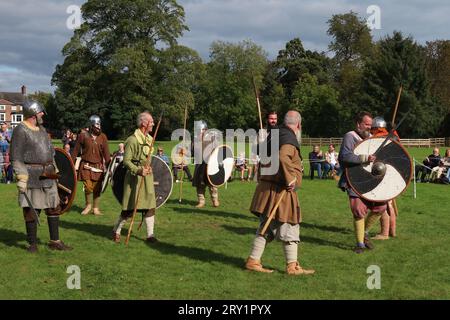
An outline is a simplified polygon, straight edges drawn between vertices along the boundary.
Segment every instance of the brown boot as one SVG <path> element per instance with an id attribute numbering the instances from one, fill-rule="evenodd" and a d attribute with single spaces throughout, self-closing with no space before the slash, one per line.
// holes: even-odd
<path id="1" fill-rule="evenodd" d="M 286 269 L 286 273 L 289 275 L 307 275 L 314 274 L 315 272 L 315 270 L 310 270 L 304 269 L 299 265 L 298 261 L 296 261 L 294 262 L 288 263 Z"/>
<path id="2" fill-rule="evenodd" d="M 266 269 L 264 268 L 259 260 L 251 259 L 253 258 L 248 257 L 247 262 L 246 260 L 245 268 L 248 270 L 265 273 L 272 273 L 273 271 L 274 270 Z"/>
<path id="3" fill-rule="evenodd" d="M 200 194 L 198 194 L 198 204 L 194 207 L 199 208 L 203 208 L 205 205 L 205 199 L 204 195 Z"/>
<path id="4" fill-rule="evenodd" d="M 57 241 L 51 240 L 50 241 L 48 244 L 48 248 L 52 250 L 67 251 L 69 251 L 73 249 L 73 248 L 65 244 L 60 240 L 55 240 Z"/>
<path id="5" fill-rule="evenodd" d="M 220 203 L 218 199 L 217 198 L 213 198 L 212 201 L 213 207 L 219 207 Z"/>
<path id="6" fill-rule="evenodd" d="M 90 195 L 85 194 L 86 203 L 86 207 L 85 208 L 81 213 L 81 215 L 86 215 L 90 213 L 92 209 L 92 207 Z"/>

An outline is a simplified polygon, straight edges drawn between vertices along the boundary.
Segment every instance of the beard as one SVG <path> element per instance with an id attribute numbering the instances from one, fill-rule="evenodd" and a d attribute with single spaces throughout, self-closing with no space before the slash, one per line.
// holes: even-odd
<path id="1" fill-rule="evenodd" d="M 370 136 L 370 130 L 362 130 L 358 129 L 357 131 L 360 136 L 364 139 L 369 138 Z"/>
<path id="2" fill-rule="evenodd" d="M 91 128 L 91 133 L 98 136 L 99 135 L 101 134 L 101 129 L 93 126 Z"/>
<path id="3" fill-rule="evenodd" d="M 301 144 L 302 134 L 301 130 L 300 130 L 295 133 L 298 143 Z"/>
<path id="4" fill-rule="evenodd" d="M 42 117 L 36 117 L 36 121 L 38 125 L 43 125 L 44 122 Z"/>

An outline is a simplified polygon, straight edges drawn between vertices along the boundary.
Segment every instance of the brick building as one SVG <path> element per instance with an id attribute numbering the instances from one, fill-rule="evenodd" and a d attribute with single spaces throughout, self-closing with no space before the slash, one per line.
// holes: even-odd
<path id="1" fill-rule="evenodd" d="M 21 86 L 21 92 L 0 92 L 0 122 L 5 122 L 12 128 L 13 128 L 23 121 L 23 117 L 22 108 L 24 102 L 26 98 L 26 86 Z"/>

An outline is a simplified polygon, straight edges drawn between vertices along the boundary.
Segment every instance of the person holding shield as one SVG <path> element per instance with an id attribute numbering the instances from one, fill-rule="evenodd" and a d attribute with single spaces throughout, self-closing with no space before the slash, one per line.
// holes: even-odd
<path id="1" fill-rule="evenodd" d="M 13 131 L 10 148 L 10 153 L 12 165 L 17 177 L 17 186 L 19 193 L 19 204 L 22 209 L 26 227 L 27 241 L 30 245 L 27 249 L 30 253 L 34 253 L 38 251 L 37 240 L 37 225 L 39 222 L 39 214 L 41 210 L 45 210 L 47 217 L 50 239 L 48 247 L 53 250 L 71 250 L 72 248 L 64 244 L 59 237 L 59 216 L 61 212 L 60 200 L 58 192 L 57 181 L 57 168 L 54 160 L 55 150 L 43 125 L 43 118 L 45 111 L 43 106 L 37 102 L 33 101 L 26 101 L 23 106 L 23 111 L 24 121 L 19 124 Z"/>
<path id="2" fill-rule="evenodd" d="M 125 176 L 123 183 L 122 211 L 113 229 L 113 241 L 120 244 L 121 231 L 128 218 L 132 217 L 135 209 L 143 215 L 147 229 L 147 243 L 156 243 L 158 241 L 154 234 L 156 207 L 155 189 L 152 169 L 149 163 L 147 163 L 147 159 L 152 152 L 153 139 L 150 134 L 154 126 L 154 121 L 152 115 L 148 112 L 143 112 L 137 116 L 137 128 L 134 133 L 126 139 L 123 163 L 127 170 Z M 144 179 L 141 192 L 139 194 L 138 204 L 136 200 L 141 179 Z"/>
<path id="3" fill-rule="evenodd" d="M 205 150 L 207 150 L 207 143 L 212 141 L 204 141 L 204 135 L 207 129 L 207 125 L 205 121 L 202 120 L 194 122 L 194 140 L 193 146 L 195 158 L 201 157 L 201 162 L 195 164 L 194 175 L 192 181 L 192 185 L 197 189 L 198 204 L 194 207 L 199 208 L 203 208 L 205 205 L 205 196 L 206 188 L 208 188 L 211 196 L 213 207 L 220 207 L 218 189 L 215 185 L 214 187 L 208 180 L 207 175 L 207 163 L 204 157 Z"/>
<path id="4" fill-rule="evenodd" d="M 356 126 L 355 130 L 346 133 L 343 138 L 338 160 L 344 170 L 338 185 L 342 191 L 346 191 L 349 197 L 350 208 L 352 212 L 354 220 L 354 227 L 356 239 L 356 246 L 353 251 L 356 253 L 361 253 L 368 249 L 374 249 L 373 244 L 369 241 L 368 231 L 380 218 L 381 215 L 386 211 L 387 207 L 385 202 L 373 202 L 366 200 L 357 194 L 348 183 L 347 176 L 345 169 L 349 167 L 372 163 L 376 160 L 376 156 L 371 154 L 366 154 L 356 155 L 354 152 L 356 145 L 371 136 L 370 130 L 372 129 L 373 117 L 369 112 L 359 112 L 356 117 Z"/>

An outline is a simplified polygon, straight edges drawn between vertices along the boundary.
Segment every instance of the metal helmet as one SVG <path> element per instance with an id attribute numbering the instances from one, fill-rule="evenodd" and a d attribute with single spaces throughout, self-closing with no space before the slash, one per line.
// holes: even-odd
<path id="1" fill-rule="evenodd" d="M 101 121 L 100 117 L 96 115 L 92 115 L 91 117 L 90 115 L 89 122 L 91 126 L 97 125 L 101 126 Z"/>
<path id="2" fill-rule="evenodd" d="M 45 110 L 44 108 L 39 102 L 30 100 L 28 100 L 24 102 L 23 107 L 23 115 L 25 119 L 29 118 L 36 115 L 41 112 L 44 112 L 45 114 Z"/>
<path id="3" fill-rule="evenodd" d="M 372 128 L 386 128 L 387 125 L 386 122 L 383 117 L 378 116 L 374 118 L 372 124 Z"/>
<path id="4" fill-rule="evenodd" d="M 206 122 L 204 120 L 200 120 L 198 121 L 194 121 L 194 140 L 198 140 L 200 138 L 202 131 L 203 130 L 207 130 L 208 127 Z"/>
<path id="5" fill-rule="evenodd" d="M 194 121 L 194 131 L 200 131 L 204 129 L 206 130 L 208 128 L 207 124 L 204 120 L 200 120 L 198 121 Z"/>

